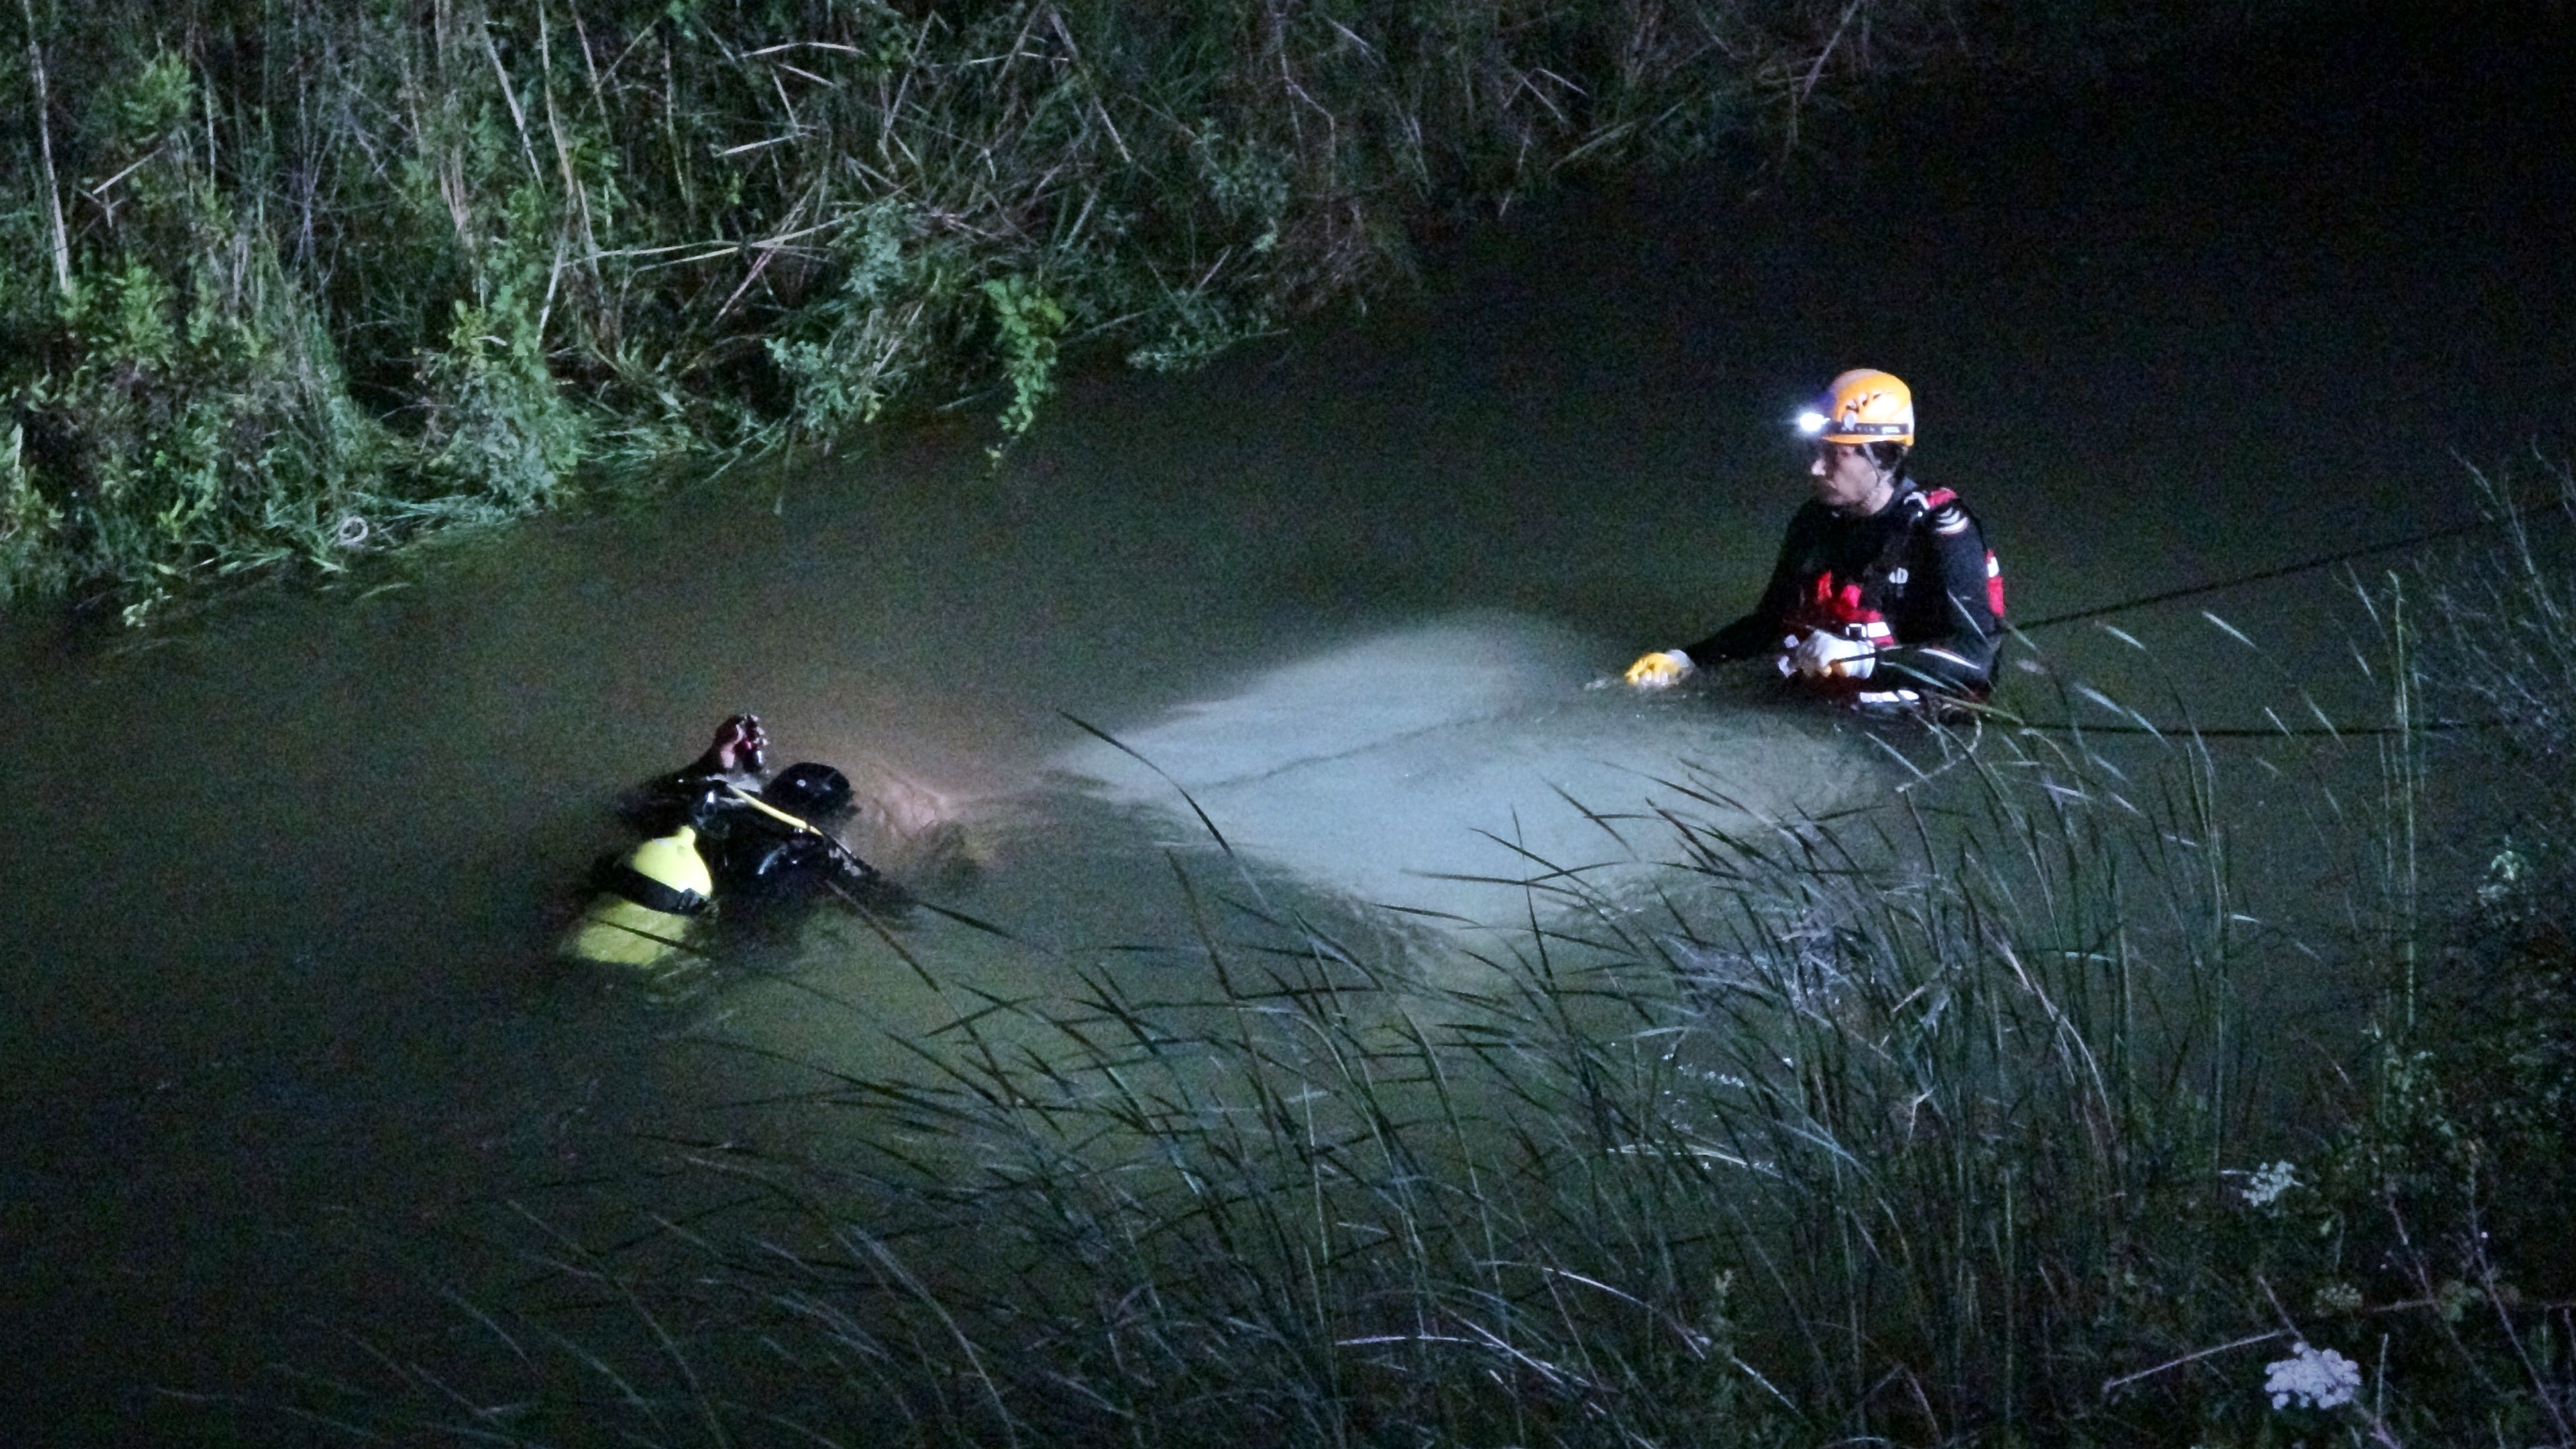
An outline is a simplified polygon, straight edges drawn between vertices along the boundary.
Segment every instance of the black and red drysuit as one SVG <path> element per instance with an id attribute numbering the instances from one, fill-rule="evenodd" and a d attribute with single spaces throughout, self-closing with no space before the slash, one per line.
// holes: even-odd
<path id="1" fill-rule="evenodd" d="M 1866 679 L 1835 682 L 1838 689 L 1871 704 L 1912 704 L 1927 694 L 1980 700 L 1989 692 L 2004 610 L 2001 574 L 1977 521 L 1949 489 L 1924 490 L 1907 480 L 1885 507 L 1867 517 L 1847 518 L 1812 500 L 1798 509 L 1789 527 L 1768 585 L 1753 611 L 1684 651 L 1699 666 L 1784 652 L 1783 640 L 1818 629 L 1876 644 L 1875 664 Z"/>

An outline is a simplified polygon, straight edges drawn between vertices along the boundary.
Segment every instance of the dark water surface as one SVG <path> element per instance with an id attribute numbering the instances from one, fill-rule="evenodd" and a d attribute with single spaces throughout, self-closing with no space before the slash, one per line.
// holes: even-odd
<path id="1" fill-rule="evenodd" d="M 619 838 L 603 803 L 619 785 L 686 759 L 724 712 L 757 707 L 786 757 L 842 763 L 878 802 L 877 842 L 937 899 L 1063 951 L 1187 938 L 1166 851 L 1207 853 L 1206 836 L 1166 783 L 1062 717 L 1110 730 L 1186 784 L 1271 887 L 1509 921 L 1517 893 L 1441 878 L 1522 868 L 1486 831 L 1566 864 L 1620 853 L 1555 793 L 1634 810 L 1686 761 L 1765 811 L 1831 811 L 1881 797 L 1903 773 L 1860 728 L 1731 690 L 1652 700 L 1582 686 L 1647 648 L 1698 638 L 1755 592 L 1801 481 L 1779 422 L 1842 365 L 1887 366 L 1917 386 L 1926 476 L 1966 492 L 2007 560 L 2015 616 L 2029 620 L 2456 523 L 2474 515 L 2461 467 L 2566 438 L 2576 383 L 2569 104 L 2528 52 L 2381 31 L 2007 98 L 1955 93 L 1809 127 L 1819 149 L 1757 190 L 1703 178 L 1567 199 L 1470 232 L 1433 258 L 1421 296 L 1254 348 L 1192 377 L 1085 376 L 997 471 L 964 433 L 923 435 L 867 459 L 696 491 L 652 518 L 563 520 L 439 551 L 371 597 L 265 594 L 109 647 L 32 621 L 10 627 L 0 737 L 0 1318 L 10 1329 L 0 1406 L 14 1442 L 221 1441 L 232 1421 L 158 1389 L 281 1397 L 285 1377 L 362 1365 L 349 1334 L 392 1343 L 460 1327 L 438 1289 L 510 1281 L 448 1226 L 512 1200 L 577 1229 L 584 1180 L 613 1183 L 746 1085 L 709 1033 L 791 1052 L 853 1049 L 806 990 L 819 984 L 894 1023 L 938 1005 L 845 922 L 797 943 L 798 982 L 722 978 L 675 1005 L 541 964 L 587 860 Z M 2345 662 L 2356 615 L 2330 575 L 2314 575 L 2117 618 L 2144 652 L 2086 626 L 2041 634 L 2050 665 L 2165 717 L 2180 697 L 2208 724 L 2254 724 L 2305 689 L 2350 719 L 2381 707 Z M 1044 990 L 1042 969 L 933 917 L 908 942 L 1001 990 Z M 2258 659 L 2198 617 L 2204 604 L 2269 649 Z M 2045 680 L 2015 672 L 2011 699 L 2047 714 Z M 941 873 L 938 841 L 962 842 L 973 869 Z"/>

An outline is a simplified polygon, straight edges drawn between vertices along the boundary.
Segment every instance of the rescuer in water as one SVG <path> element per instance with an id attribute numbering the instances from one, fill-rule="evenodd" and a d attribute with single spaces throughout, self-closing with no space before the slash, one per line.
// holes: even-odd
<path id="1" fill-rule="evenodd" d="M 593 962 L 657 968 L 696 948 L 691 939 L 710 906 L 721 900 L 726 919 L 741 924 L 805 906 L 827 892 L 876 907 L 900 903 L 902 893 L 838 839 L 837 830 L 851 815 L 855 797 L 848 777 L 833 767 L 807 761 L 767 775 L 768 737 L 756 716 L 741 713 L 724 720 L 707 751 L 689 765 L 629 792 L 619 803 L 620 813 L 649 838 L 599 871 L 597 895 L 563 942 L 564 955 Z"/>
<path id="2" fill-rule="evenodd" d="M 1645 654 L 1626 670 L 1625 681 L 1643 690 L 1669 686 L 1697 668 L 1761 656 L 1818 692 L 1869 709 L 1902 709 L 1980 701 L 1990 692 L 2003 611 L 2002 577 L 1978 523 L 1950 489 L 1926 489 L 1908 475 L 1917 426 L 1909 388 L 1889 372 L 1863 369 L 1842 373 L 1797 425 L 1813 441 L 1812 498 L 1794 514 L 1767 587 L 1752 611 L 1696 645 Z"/>

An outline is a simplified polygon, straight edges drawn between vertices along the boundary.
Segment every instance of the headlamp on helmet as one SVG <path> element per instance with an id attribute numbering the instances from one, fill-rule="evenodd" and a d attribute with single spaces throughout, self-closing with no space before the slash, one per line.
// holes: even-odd
<path id="1" fill-rule="evenodd" d="M 1914 411 L 1910 388 L 1892 374 L 1872 369 L 1854 369 L 1835 378 L 1815 404 L 1795 419 L 1801 434 L 1814 440 L 1846 444 L 1895 443 L 1910 448 L 1916 439 Z"/>

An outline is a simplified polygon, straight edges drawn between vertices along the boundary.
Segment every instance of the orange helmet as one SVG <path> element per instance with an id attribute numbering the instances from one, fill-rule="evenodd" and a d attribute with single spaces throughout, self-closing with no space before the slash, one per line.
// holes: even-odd
<path id="1" fill-rule="evenodd" d="M 1912 394 L 1905 383 L 1890 373 L 1871 369 L 1854 369 L 1837 376 L 1814 406 L 1796 419 L 1801 432 L 1817 440 L 1848 444 L 1891 442 L 1910 447 L 1917 439 Z"/>

